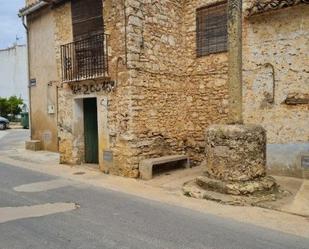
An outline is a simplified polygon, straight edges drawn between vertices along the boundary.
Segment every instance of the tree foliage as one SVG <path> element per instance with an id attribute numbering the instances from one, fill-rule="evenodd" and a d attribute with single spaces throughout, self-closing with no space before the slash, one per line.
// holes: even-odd
<path id="1" fill-rule="evenodd" d="M 0 96 L 0 116 L 7 117 L 13 117 L 20 114 L 21 112 L 22 111 L 20 106 L 23 105 L 23 101 L 22 99 L 15 96 L 12 96 L 8 98 L 1 98 Z"/>

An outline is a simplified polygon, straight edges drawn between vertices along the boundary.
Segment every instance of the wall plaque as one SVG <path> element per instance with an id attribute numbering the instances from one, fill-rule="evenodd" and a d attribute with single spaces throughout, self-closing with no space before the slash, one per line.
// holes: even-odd
<path id="1" fill-rule="evenodd" d="M 302 156 L 301 159 L 301 164 L 302 168 L 309 169 L 309 155 L 307 156 Z"/>
<path id="2" fill-rule="evenodd" d="M 37 79 L 33 78 L 29 80 L 29 85 L 30 87 L 35 86 L 36 86 L 36 80 Z"/>
<path id="3" fill-rule="evenodd" d="M 111 151 L 103 151 L 103 160 L 108 162 L 112 162 L 113 160 L 113 152 Z"/>

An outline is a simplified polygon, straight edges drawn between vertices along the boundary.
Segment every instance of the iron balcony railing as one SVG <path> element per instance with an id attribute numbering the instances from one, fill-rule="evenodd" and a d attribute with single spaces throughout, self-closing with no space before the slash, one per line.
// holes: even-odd
<path id="1" fill-rule="evenodd" d="M 61 53 L 62 75 L 62 82 L 78 81 L 103 77 L 107 76 L 108 72 L 108 64 L 107 41 L 107 34 L 99 34 L 98 35 L 94 35 L 82 40 L 75 41 L 71 43 L 67 44 L 61 46 Z"/>

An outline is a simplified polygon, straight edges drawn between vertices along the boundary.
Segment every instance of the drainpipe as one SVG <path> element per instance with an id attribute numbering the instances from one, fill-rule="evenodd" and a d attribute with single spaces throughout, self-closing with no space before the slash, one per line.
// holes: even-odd
<path id="1" fill-rule="evenodd" d="M 27 75 L 28 81 L 28 92 L 29 106 L 28 111 L 29 121 L 30 139 L 32 140 L 33 135 L 32 133 L 31 116 L 31 109 L 32 111 L 31 104 L 31 93 L 30 76 L 30 57 L 29 40 L 29 29 L 25 21 L 25 16 L 22 16 L 22 23 L 26 31 L 27 41 L 27 71 L 28 77 Z"/>

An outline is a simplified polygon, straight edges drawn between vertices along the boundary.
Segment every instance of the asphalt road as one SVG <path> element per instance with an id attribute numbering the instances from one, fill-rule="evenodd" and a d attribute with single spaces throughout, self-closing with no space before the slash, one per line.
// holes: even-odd
<path id="1" fill-rule="evenodd" d="M 9 165 L 0 162 L 0 249 L 103 249 L 107 248 L 114 249 L 221 249 L 309 249 L 309 239 L 299 237 L 222 218 L 186 209 L 140 198 L 133 196 L 62 179 Z M 72 210 L 61 211 L 51 208 L 51 214 L 43 214 L 46 209 L 34 212 L 42 212 L 41 217 L 34 217 L 33 212 L 36 205 L 43 205 L 48 203 L 77 203 L 79 208 Z M 9 135 L 0 138 L 0 145 L 3 140 L 14 142 L 18 134 Z M 5 211 L 9 213 L 11 220 L 3 221 Z M 19 208 L 25 206 L 29 206 L 27 210 Z M 31 185 L 31 184 L 42 182 L 38 185 Z"/>
<path id="2" fill-rule="evenodd" d="M 6 130 L 0 130 L 0 152 L 3 151 L 10 149 L 14 149 L 15 145 L 22 143 L 20 142 L 24 143 L 24 141 L 29 140 L 29 130 L 23 129 L 10 129 Z"/>

